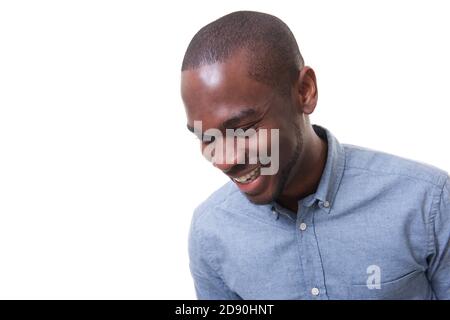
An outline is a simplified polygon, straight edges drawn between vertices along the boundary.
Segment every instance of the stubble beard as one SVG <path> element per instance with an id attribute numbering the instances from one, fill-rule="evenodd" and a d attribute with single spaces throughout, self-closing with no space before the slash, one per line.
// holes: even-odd
<path id="1" fill-rule="evenodd" d="M 277 186 L 275 191 L 272 196 L 272 202 L 278 199 L 284 190 L 285 188 L 293 168 L 296 164 L 300 156 L 303 144 L 303 135 L 297 123 L 295 123 L 295 127 L 297 134 L 297 141 L 295 150 L 293 154 L 287 164 L 283 169 L 280 174 L 279 182 Z"/>

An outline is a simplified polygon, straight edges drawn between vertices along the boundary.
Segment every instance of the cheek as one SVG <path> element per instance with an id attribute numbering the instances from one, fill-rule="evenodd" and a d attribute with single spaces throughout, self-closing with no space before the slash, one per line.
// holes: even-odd
<path id="1" fill-rule="evenodd" d="M 292 119 L 296 115 L 285 114 L 280 112 L 276 120 L 276 123 L 273 124 L 272 128 L 278 128 L 278 144 L 279 150 L 280 164 L 285 163 L 291 159 L 293 154 L 296 152 L 298 142 L 297 133 L 298 129 L 297 129 L 295 124 L 291 121 L 286 121 L 286 119 Z M 270 145 L 270 139 L 269 142 Z"/>
<path id="2" fill-rule="evenodd" d="M 290 138 L 282 135 L 280 129 L 259 129 L 257 133 L 248 139 L 245 143 L 245 150 L 249 155 L 254 154 L 270 156 L 275 155 L 279 152 L 276 151 L 283 149 L 284 151 L 288 150 L 291 145 Z M 242 148 L 240 151 L 243 152 Z"/>
<path id="3" fill-rule="evenodd" d="M 281 171 L 290 163 L 296 152 L 297 148 L 297 139 L 294 139 L 292 135 L 291 134 L 285 135 L 286 131 L 282 132 L 280 130 L 279 145 L 279 163 L 280 171 Z"/>
<path id="4" fill-rule="evenodd" d="M 252 164 L 260 163 L 262 167 L 261 172 L 262 175 L 276 175 L 278 171 L 280 164 L 280 144 L 279 129 L 262 129 L 261 127 L 255 135 L 251 136 L 248 142 L 248 147 L 249 163 Z"/>
<path id="5" fill-rule="evenodd" d="M 245 151 L 248 155 L 248 159 L 250 164 L 254 164 L 259 163 L 263 165 L 267 165 L 273 155 L 273 147 L 278 145 L 278 137 L 273 136 L 273 130 L 269 129 L 261 128 L 254 134 L 247 139 L 246 140 L 246 146 Z"/>

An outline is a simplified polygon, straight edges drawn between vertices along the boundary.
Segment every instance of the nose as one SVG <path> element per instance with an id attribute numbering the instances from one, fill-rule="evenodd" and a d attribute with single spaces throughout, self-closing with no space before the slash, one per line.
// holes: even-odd
<path id="1" fill-rule="evenodd" d="M 222 145 L 223 148 L 215 148 L 212 152 L 212 157 L 210 160 L 215 167 L 219 169 L 225 173 L 229 172 L 234 166 L 245 164 L 246 154 L 245 148 L 237 148 L 237 146 L 227 148 L 226 145 Z"/>
<path id="2" fill-rule="evenodd" d="M 228 163 L 224 162 L 220 163 L 216 162 L 213 161 L 213 165 L 217 168 L 219 169 L 225 173 L 229 172 L 235 165 L 235 163 Z"/>
<path id="3" fill-rule="evenodd" d="M 214 166 L 219 169 L 225 173 L 226 173 L 232 169 L 238 162 L 238 155 L 236 151 L 232 153 L 224 148 L 223 150 L 214 150 L 213 155 L 214 155 L 211 161 Z M 221 158 L 219 153 L 218 155 L 217 152 L 222 152 L 222 156 Z M 217 153 L 217 158 L 216 156 Z"/>

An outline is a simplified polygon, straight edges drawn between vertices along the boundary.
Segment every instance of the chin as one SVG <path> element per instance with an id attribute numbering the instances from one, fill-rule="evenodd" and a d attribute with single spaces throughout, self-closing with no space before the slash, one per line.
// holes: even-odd
<path id="1" fill-rule="evenodd" d="M 252 196 L 244 193 L 248 200 L 254 204 L 258 205 L 262 205 L 271 203 L 273 200 L 274 199 L 270 196 L 266 195 L 262 195 Z"/>
<path id="2" fill-rule="evenodd" d="M 253 204 L 260 205 L 269 204 L 273 201 L 275 200 L 275 191 L 276 189 L 273 184 L 271 184 L 261 192 L 257 194 L 251 194 L 243 193 L 249 201 L 253 203 Z"/>

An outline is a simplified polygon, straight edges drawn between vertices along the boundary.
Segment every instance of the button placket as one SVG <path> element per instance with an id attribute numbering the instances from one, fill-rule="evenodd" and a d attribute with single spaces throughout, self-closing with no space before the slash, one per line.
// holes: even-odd
<path id="1" fill-rule="evenodd" d="M 320 211 L 313 208 L 309 208 L 304 207 L 302 215 L 297 217 L 297 236 L 299 247 L 299 253 L 302 261 L 305 278 L 306 289 L 307 289 L 306 293 L 310 298 L 319 299 L 328 299 L 327 295 L 325 291 L 324 274 L 320 251 L 315 229 L 315 216 L 322 213 Z"/>

